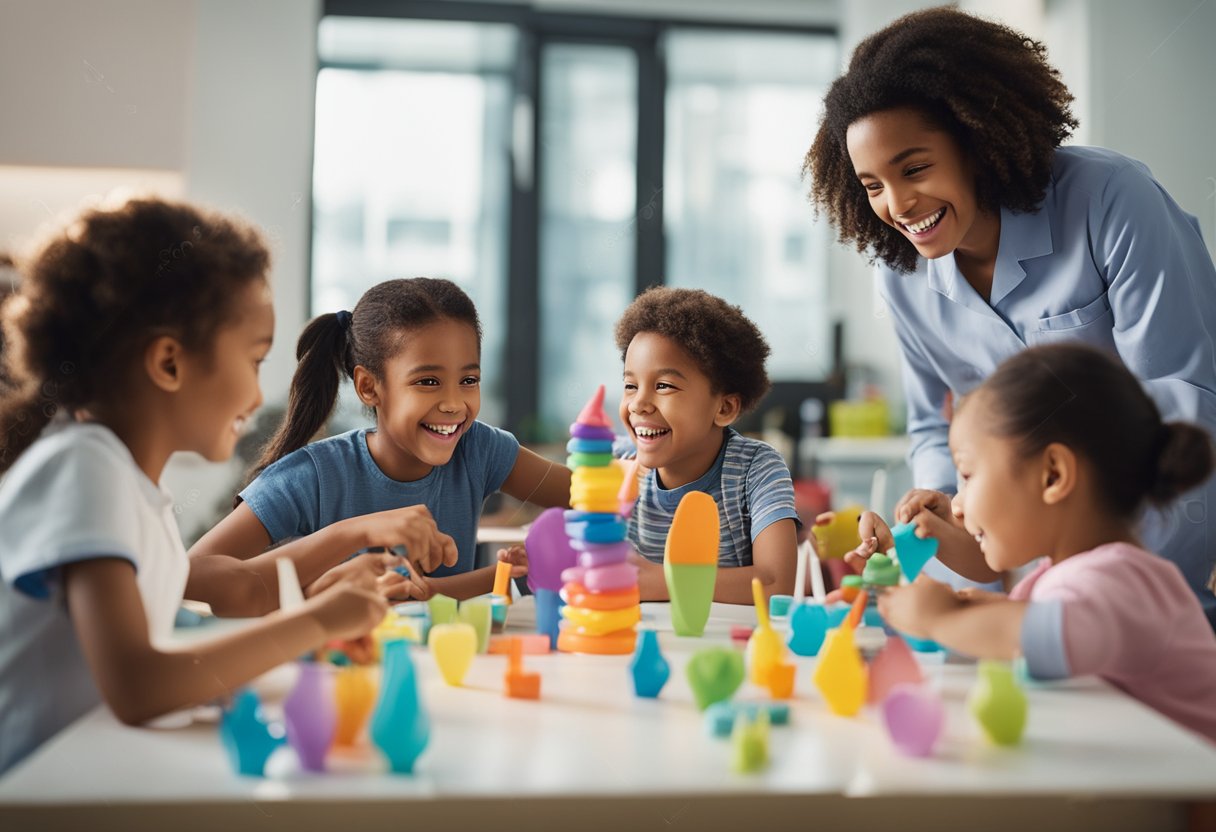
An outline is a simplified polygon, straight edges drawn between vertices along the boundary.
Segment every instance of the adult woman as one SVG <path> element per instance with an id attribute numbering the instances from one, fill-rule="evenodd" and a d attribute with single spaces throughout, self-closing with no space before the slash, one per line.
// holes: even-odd
<path id="1" fill-rule="evenodd" d="M 878 286 L 891 311 L 902 353 L 914 482 L 920 489 L 904 497 L 896 519 L 912 518 L 942 539 L 941 560 L 966 578 L 991 579 L 975 543 L 952 521 L 947 494 L 955 489 L 956 473 L 946 445 L 950 397 L 967 393 L 1004 359 L 1029 345 L 1077 339 L 1116 353 L 1145 386 L 1168 419 L 1187 419 L 1216 430 L 1216 273 L 1194 217 L 1182 211 L 1140 162 L 1101 148 L 1059 147 L 1077 124 L 1070 111 L 1071 95 L 1045 57 L 1045 47 L 1006 27 L 947 8 L 909 14 L 862 42 L 825 99 L 825 114 L 803 169 L 812 175 L 812 201 L 833 220 L 840 237 L 878 261 Z M 1205 585 L 1216 562 L 1216 544 L 1207 528 L 1209 506 L 1216 507 L 1216 486 L 1211 482 L 1185 496 L 1173 512 L 1148 517 L 1142 531 L 1147 545 L 1176 562 L 1216 623 L 1216 598 Z M 878 547 L 885 545 L 885 526 L 868 527 L 862 533 L 878 532 Z"/>

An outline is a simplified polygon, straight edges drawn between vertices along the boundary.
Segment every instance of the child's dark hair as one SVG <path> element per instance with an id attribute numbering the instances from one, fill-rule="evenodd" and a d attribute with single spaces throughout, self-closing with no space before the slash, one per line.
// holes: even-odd
<path id="1" fill-rule="evenodd" d="M 636 298 L 625 311 L 616 326 L 615 337 L 623 362 L 632 339 L 641 332 L 652 332 L 671 340 L 688 352 L 700 369 L 709 379 L 716 393 L 737 394 L 741 401 L 741 411 L 745 412 L 757 405 L 770 386 L 764 365 L 771 350 L 758 328 L 745 316 L 740 308 L 702 290 L 661 287 L 651 287 Z"/>
<path id="2" fill-rule="evenodd" d="M 382 380 L 385 363 L 400 350 L 411 331 L 441 319 L 449 319 L 466 323 L 475 330 L 480 350 L 482 330 L 475 306 L 467 294 L 451 281 L 419 277 L 386 281 L 372 287 L 360 298 L 353 311 L 323 314 L 311 321 L 300 336 L 296 352 L 298 363 L 291 385 L 285 418 L 264 449 L 253 471 L 255 475 L 272 463 L 309 443 L 327 422 L 335 406 L 341 380 L 345 377 L 353 379 L 355 366 L 363 366 L 377 378 Z"/>
<path id="3" fill-rule="evenodd" d="M 918 109 L 932 126 L 950 133 L 974 164 L 978 204 L 988 211 L 1004 206 L 1015 212 L 1033 212 L 1042 201 L 1050 178 L 1055 150 L 1077 125 L 1069 105 L 1074 98 L 1046 60 L 1046 47 L 1010 28 L 948 8 L 936 8 L 908 14 L 861 42 L 853 53 L 847 72 L 833 83 L 826 96 L 821 124 L 802 168 L 811 178 L 810 198 L 817 210 L 825 212 L 838 232 L 839 240 L 903 273 L 915 269 L 917 250 L 899 231 L 883 222 L 870 207 L 867 193 L 857 179 L 845 144 L 848 126 L 875 112 L 902 107 Z"/>
<path id="4" fill-rule="evenodd" d="M 170 334 L 191 350 L 210 350 L 217 329 L 240 314 L 234 299 L 248 283 L 266 278 L 271 258 L 259 233 L 246 223 L 186 204 L 148 198 L 131 200 L 117 208 L 86 210 L 67 226 L 52 233 L 27 260 L 19 261 L 20 285 L 0 309 L 6 347 L 0 392 L 0 473 L 9 468 L 60 409 L 70 413 L 107 403 L 127 392 L 131 370 L 148 344 L 156 337 Z"/>
<path id="5" fill-rule="evenodd" d="M 1182 421 L 1163 423 L 1157 407 L 1132 374 L 1121 363 L 1105 353 L 1083 344 L 1062 344 L 1026 349 L 1001 364 L 981 387 L 986 412 L 996 435 L 1017 438 L 1023 455 L 1034 455 L 1052 443 L 1061 443 L 1080 453 L 1097 472 L 1096 484 L 1108 510 L 1118 515 L 1130 515 L 1146 500 L 1160 507 L 1205 480 L 1214 468 L 1213 440 L 1202 427 Z"/>

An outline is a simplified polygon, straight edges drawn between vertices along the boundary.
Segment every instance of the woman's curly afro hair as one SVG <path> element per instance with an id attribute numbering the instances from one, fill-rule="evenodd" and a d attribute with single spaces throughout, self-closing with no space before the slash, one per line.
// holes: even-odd
<path id="1" fill-rule="evenodd" d="M 866 192 L 856 178 L 845 140 L 848 126 L 874 112 L 901 107 L 919 109 L 930 122 L 952 134 L 975 165 L 977 202 L 987 210 L 1033 211 L 1042 202 L 1050 176 L 1054 151 L 1078 124 L 1069 107 L 1073 97 L 1047 60 L 1045 46 L 1005 26 L 948 8 L 936 8 L 908 14 L 861 42 L 853 53 L 847 72 L 834 82 L 826 95 L 821 125 L 803 164 L 803 175 L 811 178 L 810 198 L 817 212 L 825 212 L 837 230 L 839 240 L 901 272 L 913 271 L 919 255 L 902 233 L 884 223 L 871 209 Z"/>

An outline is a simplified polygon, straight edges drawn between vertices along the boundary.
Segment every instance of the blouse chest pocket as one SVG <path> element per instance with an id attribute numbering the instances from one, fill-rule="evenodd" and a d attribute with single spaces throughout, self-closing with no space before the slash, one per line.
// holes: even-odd
<path id="1" fill-rule="evenodd" d="M 1032 344 L 1043 344 L 1064 341 L 1081 341 L 1105 348 L 1113 348 L 1113 315 L 1107 295 L 1104 291 L 1094 300 L 1081 308 L 1060 314 L 1039 318 L 1037 328 L 1029 333 Z"/>

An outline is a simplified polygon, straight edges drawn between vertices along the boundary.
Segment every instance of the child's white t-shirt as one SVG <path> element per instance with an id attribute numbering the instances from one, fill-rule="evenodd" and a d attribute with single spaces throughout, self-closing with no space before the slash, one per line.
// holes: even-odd
<path id="1" fill-rule="evenodd" d="M 171 633 L 184 591 L 189 569 L 170 494 L 154 483 L 138 468 L 127 447 L 106 426 L 58 421 L 49 426 L 0 481 L 0 641 L 0 773 L 100 702 L 100 695 L 81 652 L 67 611 L 62 566 L 98 557 L 116 557 L 133 563 L 153 645 L 163 645 Z"/>

